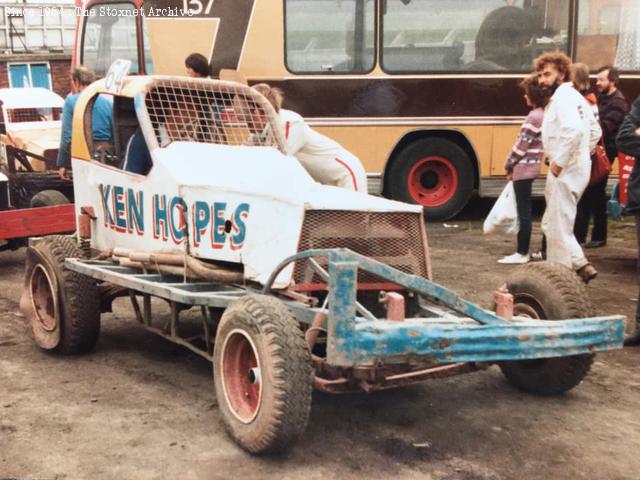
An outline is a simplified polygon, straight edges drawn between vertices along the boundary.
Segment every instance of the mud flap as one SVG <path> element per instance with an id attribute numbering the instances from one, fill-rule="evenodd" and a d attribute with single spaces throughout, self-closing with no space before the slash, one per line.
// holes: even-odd
<path id="1" fill-rule="evenodd" d="M 25 278 L 20 303 L 20 310 L 31 327 L 35 341 L 40 348 L 47 350 L 54 350 L 60 342 L 61 336 L 61 310 L 59 302 L 59 286 L 53 265 L 42 255 L 38 252 L 37 247 L 28 247 L 25 265 Z M 54 292 L 48 298 L 44 298 L 47 292 L 36 286 L 39 282 L 42 287 L 43 282 L 48 284 L 49 293 Z M 47 308 L 42 307 L 48 303 Z"/>

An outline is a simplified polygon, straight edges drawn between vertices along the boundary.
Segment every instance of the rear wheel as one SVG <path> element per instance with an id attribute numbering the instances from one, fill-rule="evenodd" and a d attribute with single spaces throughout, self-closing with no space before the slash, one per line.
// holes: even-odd
<path id="1" fill-rule="evenodd" d="M 217 397 L 225 427 L 235 441 L 243 448 L 252 453 L 274 452 L 283 450 L 304 432 L 309 416 L 314 375 L 307 346 L 296 319 L 285 305 L 275 298 L 258 295 L 251 295 L 242 298 L 230 305 L 223 314 L 217 331 L 214 352 L 214 382 Z"/>
<path id="2" fill-rule="evenodd" d="M 584 285 L 573 271 L 559 264 L 548 262 L 538 262 L 524 265 L 515 270 L 507 281 L 508 290 L 514 296 L 514 315 L 537 319 L 549 319 L 558 320 L 572 318 L 584 318 L 592 315 L 592 308 Z M 544 395 L 552 395 L 561 394 L 578 385 L 588 373 L 594 358 L 593 354 L 582 354 L 568 357 L 502 362 L 500 368 L 509 382 L 520 389 L 533 393 Z"/>
<path id="3" fill-rule="evenodd" d="M 52 206 L 62 205 L 71 203 L 69 199 L 65 195 L 59 191 L 55 190 L 45 190 L 40 192 L 39 192 L 32 197 L 30 201 L 30 207 L 32 208 Z"/>
<path id="4" fill-rule="evenodd" d="M 64 259 L 72 257 L 78 258 L 83 256 L 77 243 L 73 238 L 62 236 L 48 236 L 28 251 L 26 266 L 25 286 L 21 302 L 21 309 L 30 322 L 34 338 L 38 346 L 46 350 L 53 350 L 67 354 L 83 353 L 93 349 L 99 337 L 100 325 L 100 297 L 94 280 L 88 277 L 64 268 Z"/>
<path id="5" fill-rule="evenodd" d="M 441 220 L 451 218 L 461 211 L 468 202 L 474 187 L 474 169 L 471 161 L 463 149 L 451 141 L 440 138 L 420 139 L 410 144 L 401 151 L 390 169 L 387 190 L 393 199 L 423 205 L 426 219 Z"/>

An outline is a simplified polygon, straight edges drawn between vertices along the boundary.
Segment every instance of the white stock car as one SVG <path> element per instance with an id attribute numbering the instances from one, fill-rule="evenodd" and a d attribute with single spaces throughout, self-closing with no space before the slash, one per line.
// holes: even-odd
<path id="1" fill-rule="evenodd" d="M 127 77 L 114 97 L 114 135 L 116 154 L 123 166 L 129 140 L 142 133 L 152 161 L 147 175 L 132 173 L 91 159 L 91 105 L 98 94 L 110 94 L 101 81 L 87 88 L 78 101 L 75 111 L 72 154 L 78 230 L 76 237 L 46 237 L 29 248 L 22 306 L 39 347 L 70 354 L 93 350 L 98 338 L 101 311 L 108 310 L 115 295 L 129 295 L 137 319 L 149 330 L 186 347 L 213 362 L 215 389 L 224 424 L 236 442 L 251 453 L 282 450 L 304 431 L 310 410 L 312 388 L 334 393 L 383 389 L 484 368 L 498 362 L 510 382 L 523 389 L 544 394 L 561 393 L 576 386 L 588 372 L 595 351 L 620 347 L 625 323 L 621 316 L 593 318 L 585 290 L 571 271 L 544 262 L 517 270 L 507 284 L 509 291 L 497 293 L 498 314 L 479 308 L 432 282 L 422 208 L 315 183 L 294 157 L 284 155 L 274 111 L 264 97 L 243 84 L 172 77 Z M 172 308 L 164 322 L 151 311 L 153 296 L 167 300 Z M 180 316 L 184 308 L 200 307 L 200 318 Z"/>

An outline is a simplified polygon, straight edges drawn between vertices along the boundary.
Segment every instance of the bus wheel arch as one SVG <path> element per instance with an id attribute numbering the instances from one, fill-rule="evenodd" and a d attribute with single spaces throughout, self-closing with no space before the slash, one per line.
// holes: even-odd
<path id="1" fill-rule="evenodd" d="M 383 194 L 387 197 L 411 203 L 422 204 L 425 208 L 426 219 L 441 220 L 451 218 L 461 211 L 468 202 L 473 190 L 479 187 L 479 168 L 476 154 L 468 138 L 461 132 L 453 130 L 418 130 L 405 135 L 393 149 L 383 173 Z"/>

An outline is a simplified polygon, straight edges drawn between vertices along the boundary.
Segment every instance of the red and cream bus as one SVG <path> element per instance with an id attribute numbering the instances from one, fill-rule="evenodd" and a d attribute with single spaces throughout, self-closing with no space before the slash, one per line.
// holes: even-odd
<path id="1" fill-rule="evenodd" d="M 497 196 L 504 183 L 503 163 L 527 110 L 517 83 L 531 70 L 532 60 L 543 51 L 559 49 L 594 69 L 612 63 L 623 70 L 622 91 L 630 101 L 640 92 L 637 74 L 640 70 L 640 0 L 145 0 L 88 0 L 80 15 L 74 60 L 104 74 L 115 58 L 131 59 L 133 74 L 183 74 L 185 56 L 196 51 L 210 57 L 214 76 L 222 69 L 238 70 L 249 83 L 268 82 L 285 90 L 285 106 L 302 114 L 316 128 L 344 145 L 362 160 L 368 173 L 371 192 L 423 205 L 427 218 L 442 219 L 455 215 L 467 204 L 475 190 L 481 196 Z M 541 193 L 542 178 L 533 188 Z"/>

